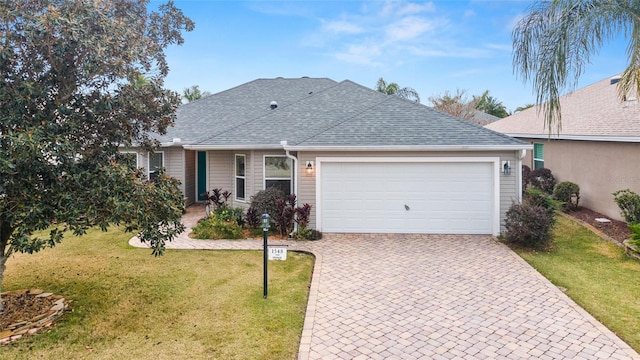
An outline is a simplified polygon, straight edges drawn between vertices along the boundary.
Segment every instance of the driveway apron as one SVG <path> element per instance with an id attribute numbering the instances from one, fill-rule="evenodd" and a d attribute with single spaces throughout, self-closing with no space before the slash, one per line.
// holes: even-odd
<path id="1" fill-rule="evenodd" d="M 420 235 L 350 235 L 328 234 L 315 251 L 321 262 L 317 267 L 298 359 L 594 359 L 640 359 L 630 347 L 578 306 L 507 247 L 488 236 Z"/>

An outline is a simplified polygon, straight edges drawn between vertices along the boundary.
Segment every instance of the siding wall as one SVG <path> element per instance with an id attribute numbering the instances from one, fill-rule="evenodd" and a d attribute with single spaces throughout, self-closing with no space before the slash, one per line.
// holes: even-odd
<path id="1" fill-rule="evenodd" d="M 166 148 L 161 148 L 156 152 L 162 152 L 165 170 L 168 175 L 180 181 L 180 189 L 185 195 L 185 203 L 190 205 L 188 194 L 188 190 L 186 186 L 187 180 L 185 169 L 185 154 L 186 150 L 178 147 L 164 147 Z M 149 160 L 148 153 L 139 148 L 130 148 L 132 149 L 122 150 L 122 152 L 133 152 L 137 153 L 137 159 L 138 167 L 143 168 L 147 171 L 149 167 L 148 158 Z"/>
<path id="2" fill-rule="evenodd" d="M 613 219 L 622 220 L 619 209 L 613 200 L 613 192 L 623 189 L 629 189 L 640 194 L 640 143 L 558 140 L 536 139 L 520 139 L 530 143 L 540 143 L 544 145 L 544 166 L 551 170 L 557 181 L 570 181 L 580 185 L 580 205 L 601 213 Z M 530 152 L 522 162 L 532 168 L 532 160 Z"/>

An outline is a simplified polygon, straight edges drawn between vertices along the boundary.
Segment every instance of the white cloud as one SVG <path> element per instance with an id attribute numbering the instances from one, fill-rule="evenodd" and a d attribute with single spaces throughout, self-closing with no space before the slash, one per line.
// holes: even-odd
<path id="1" fill-rule="evenodd" d="M 376 46 L 358 45 L 350 45 L 346 52 L 334 54 L 334 57 L 339 60 L 351 63 L 366 65 L 371 65 L 376 66 L 380 64 L 374 60 L 381 55 L 381 51 L 380 47 Z"/>
<path id="2" fill-rule="evenodd" d="M 414 16 L 409 17 L 405 17 L 394 23 L 387 25 L 385 31 L 388 40 L 393 42 L 410 40 L 418 37 L 426 32 L 434 29 L 437 23 L 426 19 Z"/>
<path id="3" fill-rule="evenodd" d="M 489 43 L 485 45 L 487 48 L 500 51 L 506 51 L 510 52 L 512 49 L 512 45 L 510 44 L 501 44 L 493 43 Z"/>
<path id="4" fill-rule="evenodd" d="M 420 13 L 425 12 L 430 12 L 435 11 L 435 5 L 431 2 L 420 4 L 413 3 L 409 3 L 400 7 L 397 11 L 397 15 L 411 15 Z"/>
<path id="5" fill-rule="evenodd" d="M 460 58 L 485 58 L 490 56 L 491 52 L 486 49 L 480 48 L 459 47 L 446 46 L 422 45 L 420 46 L 412 46 L 407 48 L 410 53 L 416 56 L 425 57 L 437 57 Z"/>
<path id="6" fill-rule="evenodd" d="M 364 32 L 363 28 L 355 23 L 342 20 L 332 21 L 326 21 L 322 20 L 322 29 L 329 32 L 337 34 L 358 34 Z"/>
<path id="7" fill-rule="evenodd" d="M 476 15 L 475 11 L 471 9 L 468 9 L 464 12 L 463 17 L 464 18 L 466 19 L 471 18 L 476 16 Z"/>

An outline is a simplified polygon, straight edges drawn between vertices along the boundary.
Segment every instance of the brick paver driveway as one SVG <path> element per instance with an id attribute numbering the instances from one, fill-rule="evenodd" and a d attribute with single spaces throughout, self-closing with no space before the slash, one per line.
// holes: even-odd
<path id="1" fill-rule="evenodd" d="M 595 320 L 508 248 L 488 236 L 396 235 L 352 235 L 326 234 L 322 240 L 314 242 L 270 241 L 270 243 L 288 244 L 290 250 L 304 250 L 316 254 L 316 260 L 304 327 L 300 346 L 299 359 L 582 359 L 640 359 L 638 355 L 610 331 Z M 188 238 L 189 229 L 169 244 L 167 248 L 188 249 L 261 249 L 261 240 L 207 241 Z M 193 226 L 201 215 L 192 208 L 182 220 L 188 227 Z M 144 246 L 134 237 L 130 242 L 133 246 Z"/>
<path id="2" fill-rule="evenodd" d="M 640 357 L 615 335 L 594 319 L 510 250 L 490 237 L 480 236 L 404 235 L 346 235 L 332 234 L 325 237 L 314 250 L 318 259 L 300 351 L 299 359 L 556 359 L 636 359 Z"/>

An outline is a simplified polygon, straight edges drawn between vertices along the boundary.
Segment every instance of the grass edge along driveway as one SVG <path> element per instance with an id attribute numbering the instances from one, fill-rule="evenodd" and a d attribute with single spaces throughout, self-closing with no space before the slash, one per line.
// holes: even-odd
<path id="1" fill-rule="evenodd" d="M 134 358 L 143 359 L 210 358 L 215 359 L 295 359 L 298 350 L 305 314 L 314 260 L 312 255 L 289 252 L 286 261 L 269 261 L 269 299 L 262 298 L 262 251 L 244 251 L 167 250 L 163 257 L 154 258 L 149 250 L 130 247 L 127 242 L 131 235 L 115 229 L 105 232 L 93 230 L 81 238 L 70 236 L 57 246 L 33 255 L 17 254 L 8 261 L 3 291 L 26 288 L 38 288 L 65 296 L 71 303 L 72 312 L 65 314 L 52 329 L 0 348 L 0 358 L 21 359 L 43 358 L 90 359 Z"/>
<path id="2" fill-rule="evenodd" d="M 533 251 L 521 249 L 514 249 L 521 257 L 555 285 L 566 289 L 565 293 L 579 305 L 621 338 L 636 351 L 640 353 L 640 262 L 626 256 L 623 249 L 612 243 L 601 238 L 575 221 L 559 216 L 558 221 L 554 228 L 553 243 L 551 251 Z"/>

